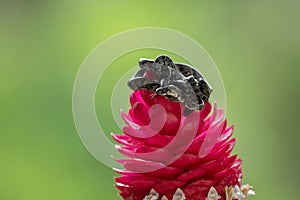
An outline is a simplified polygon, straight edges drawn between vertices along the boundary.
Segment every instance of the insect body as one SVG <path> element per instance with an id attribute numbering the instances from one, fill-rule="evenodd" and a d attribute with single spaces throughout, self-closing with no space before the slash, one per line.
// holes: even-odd
<path id="1" fill-rule="evenodd" d="M 193 111 L 198 111 L 202 109 L 204 105 L 204 102 L 208 100 L 210 95 L 212 91 L 211 87 L 200 73 L 196 70 L 190 66 L 183 64 L 175 63 L 167 56 L 162 55 L 158 57 L 154 60 L 142 59 L 139 60 L 139 64 L 140 68 L 136 74 L 128 82 L 128 86 L 134 90 L 139 89 L 143 89 L 155 92 L 156 93 L 167 98 L 172 101 L 178 101 L 182 103 L 186 106 L 184 113 L 186 115 Z"/>

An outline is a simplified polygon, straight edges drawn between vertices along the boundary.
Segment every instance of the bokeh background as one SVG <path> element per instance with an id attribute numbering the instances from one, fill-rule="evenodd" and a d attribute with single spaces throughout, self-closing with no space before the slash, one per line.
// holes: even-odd
<path id="1" fill-rule="evenodd" d="M 84 1 L 52 0 L 0 0 L 0 200 L 51 200 L 55 199 L 76 200 L 120 199 L 113 186 L 115 173 L 92 157 L 81 143 L 76 131 L 72 116 L 72 88 L 77 71 L 86 56 L 98 43 L 119 32 L 138 27 L 155 26 L 174 29 L 190 36 L 204 46 L 218 66 L 223 78 L 227 93 L 227 117 L 230 124 L 234 124 L 237 143 L 235 150 L 243 160 L 244 182 L 254 185 L 257 195 L 251 199 L 267 200 L 298 199 L 298 185 L 300 180 L 299 141 L 299 123 L 300 81 L 299 77 L 300 71 L 300 1 L 259 0 L 249 1 L 182 1 L 176 0 L 154 1 L 102 1 L 88 0 Z M 119 132 L 109 109 L 111 86 L 124 71 L 117 66 L 136 66 L 137 57 L 155 57 L 160 51 L 141 51 L 125 56 L 114 62 L 104 79 L 100 82 L 96 98 L 98 116 L 109 138 L 110 132 Z"/>

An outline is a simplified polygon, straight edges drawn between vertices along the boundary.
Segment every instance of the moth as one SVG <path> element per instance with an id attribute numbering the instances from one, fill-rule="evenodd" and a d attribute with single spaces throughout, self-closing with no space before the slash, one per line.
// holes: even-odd
<path id="1" fill-rule="evenodd" d="M 152 91 L 159 95 L 163 96 L 172 101 L 176 101 L 180 102 L 185 105 L 184 115 L 186 116 L 193 111 L 199 111 L 204 107 L 204 102 L 208 100 L 212 92 L 212 88 L 202 75 L 195 69 L 187 64 L 175 63 L 171 60 L 171 58 L 165 55 L 161 55 L 154 60 L 144 59 L 139 59 L 139 65 L 140 69 L 136 73 L 128 82 L 128 86 L 133 90 L 137 90 L 142 89 Z"/>

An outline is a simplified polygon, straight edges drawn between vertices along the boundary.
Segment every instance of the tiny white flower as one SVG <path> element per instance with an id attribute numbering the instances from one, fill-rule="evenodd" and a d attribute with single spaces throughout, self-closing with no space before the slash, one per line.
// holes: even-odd
<path id="1" fill-rule="evenodd" d="M 173 196 L 173 199 L 171 200 L 185 200 L 186 199 L 185 195 L 181 189 L 179 188 L 178 188 Z"/>
<path id="2" fill-rule="evenodd" d="M 255 195 L 255 193 L 252 189 L 252 186 L 251 186 L 247 184 L 242 186 L 241 185 L 241 190 L 246 197 L 250 196 L 251 195 Z"/>
<path id="3" fill-rule="evenodd" d="M 152 188 L 149 194 L 150 195 L 145 196 L 143 200 L 158 200 L 159 196 L 159 194 L 153 189 Z"/>
<path id="4" fill-rule="evenodd" d="M 247 196 L 253 195 L 251 196 L 255 195 L 255 191 L 254 191 L 250 189 L 247 193 Z"/>
<path id="5" fill-rule="evenodd" d="M 238 199 L 236 200 L 242 200 L 246 198 L 244 197 L 246 197 L 240 189 L 238 185 L 235 185 L 234 190 L 234 198 Z"/>
<path id="6" fill-rule="evenodd" d="M 211 187 L 208 193 L 208 195 L 206 199 L 207 200 L 217 200 L 221 198 L 221 196 L 219 196 L 215 188 L 213 187 Z"/>
<path id="7" fill-rule="evenodd" d="M 167 200 L 169 199 L 165 196 L 163 196 L 161 200 Z"/>

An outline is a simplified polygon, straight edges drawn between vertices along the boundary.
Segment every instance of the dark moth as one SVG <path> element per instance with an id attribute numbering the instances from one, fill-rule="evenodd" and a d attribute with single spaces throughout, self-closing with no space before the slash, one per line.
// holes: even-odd
<path id="1" fill-rule="evenodd" d="M 139 66 L 140 68 L 134 76 L 128 81 L 128 85 L 132 90 L 136 90 L 141 89 L 152 91 L 159 95 L 163 96 L 172 101 L 178 101 L 184 104 L 186 108 L 185 107 L 184 115 L 187 115 L 193 111 L 199 111 L 204 107 L 204 102 L 208 100 L 212 91 L 212 89 L 210 85 L 198 71 L 192 67 L 185 64 L 175 63 L 167 56 L 163 55 L 158 57 L 154 60 L 144 59 L 139 59 Z"/>

